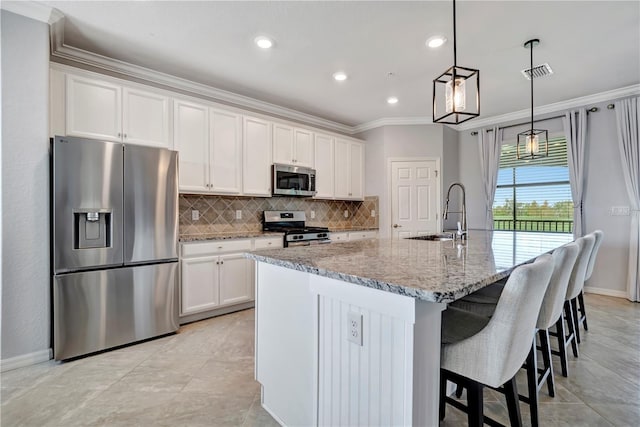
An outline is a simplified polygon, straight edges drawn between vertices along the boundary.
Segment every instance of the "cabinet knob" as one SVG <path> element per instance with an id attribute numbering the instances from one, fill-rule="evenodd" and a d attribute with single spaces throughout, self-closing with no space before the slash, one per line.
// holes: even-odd
<path id="1" fill-rule="evenodd" d="M 223 247 L 222 246 L 218 246 L 218 249 L 222 249 Z"/>
<path id="2" fill-rule="evenodd" d="M 217 261 L 216 264 L 219 265 L 221 263 Z"/>
<path id="3" fill-rule="evenodd" d="M 402 226 L 398 224 L 393 224 L 393 228 L 401 228 Z"/>
<path id="4" fill-rule="evenodd" d="M 117 134 L 118 137 L 121 137 L 121 133 L 119 131 Z"/>
<path id="5" fill-rule="evenodd" d="M 223 260 L 222 262 L 221 260 L 220 264 L 224 264 Z"/>
<path id="6" fill-rule="evenodd" d="M 127 138 L 127 134 L 126 133 L 123 135 L 125 139 Z"/>

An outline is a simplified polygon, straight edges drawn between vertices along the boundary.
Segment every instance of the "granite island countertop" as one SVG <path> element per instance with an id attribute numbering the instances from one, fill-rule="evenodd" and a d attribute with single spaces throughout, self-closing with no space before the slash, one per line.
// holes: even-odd
<path id="1" fill-rule="evenodd" d="M 411 297 L 426 301 L 448 303 L 467 295 L 489 284 L 508 276 L 514 268 L 573 240 L 573 236 L 569 234 L 550 233 L 471 230 L 467 241 L 434 241 L 399 239 L 380 239 L 256 251 L 245 254 L 249 258 L 259 261 Z"/>

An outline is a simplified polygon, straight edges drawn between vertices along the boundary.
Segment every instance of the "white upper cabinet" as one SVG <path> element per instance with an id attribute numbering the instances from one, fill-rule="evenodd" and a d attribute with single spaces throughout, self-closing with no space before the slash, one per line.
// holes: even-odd
<path id="1" fill-rule="evenodd" d="M 121 102 L 122 91 L 121 86 L 102 81 L 67 74 L 66 83 L 66 135 L 116 141 L 122 141 L 122 128 L 121 119 L 122 115 Z"/>
<path id="2" fill-rule="evenodd" d="M 315 158 L 316 180 L 316 198 L 321 198 L 330 199 L 334 197 L 334 138 L 328 135 L 317 133 L 315 135 Z"/>
<path id="3" fill-rule="evenodd" d="M 238 194 L 242 192 L 242 115 L 222 110 L 210 109 L 210 135 L 211 139 L 210 146 L 210 190 L 217 193 Z"/>
<path id="4" fill-rule="evenodd" d="M 363 200 L 364 196 L 364 184 L 363 180 L 364 164 L 364 147 L 362 143 L 339 138 L 335 139 L 335 160 L 334 164 L 335 170 L 335 198 L 349 200 Z"/>
<path id="5" fill-rule="evenodd" d="M 273 162 L 276 163 L 314 168 L 314 151 L 313 134 L 310 130 L 294 128 L 285 124 L 273 123 Z"/>
<path id="6" fill-rule="evenodd" d="M 179 190 L 187 192 L 205 192 L 210 189 L 209 176 L 209 106 L 180 100 L 175 100 L 174 105 L 174 142 L 175 148 L 179 153 Z"/>
<path id="7" fill-rule="evenodd" d="M 294 129 L 294 158 L 296 166 L 303 166 L 313 168 L 314 166 L 314 145 L 313 134 L 311 131 L 304 129 Z"/>
<path id="8" fill-rule="evenodd" d="M 350 164 L 350 198 L 356 199 L 360 200 L 364 198 L 364 144 L 352 141 L 350 144 L 350 154 L 349 158 Z"/>
<path id="9" fill-rule="evenodd" d="M 124 87 L 123 92 L 123 141 L 128 143 L 151 146 L 156 146 L 166 148 L 171 148 L 170 125 L 171 127 L 170 105 L 170 101 L 168 97 L 155 93 Z"/>
<path id="10" fill-rule="evenodd" d="M 273 123 L 273 163 L 290 164 L 295 164 L 294 157 L 295 159 L 294 148 L 294 128 L 280 123 Z"/>
<path id="11" fill-rule="evenodd" d="M 99 80 L 68 74 L 66 80 L 66 135 L 131 143 L 133 144 L 172 148 L 171 133 L 170 98 L 156 93 L 122 86 Z"/>
<path id="12" fill-rule="evenodd" d="M 243 149 L 244 153 L 243 158 L 243 192 L 246 195 L 263 196 L 271 196 L 271 176 L 272 154 L 271 123 L 265 120 L 248 116 L 243 116 Z"/>

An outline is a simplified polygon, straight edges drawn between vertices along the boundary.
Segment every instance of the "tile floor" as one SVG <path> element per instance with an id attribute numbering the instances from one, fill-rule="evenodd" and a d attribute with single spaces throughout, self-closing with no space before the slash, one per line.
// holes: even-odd
<path id="1" fill-rule="evenodd" d="M 253 362 L 254 310 L 247 310 L 183 326 L 178 334 L 63 364 L 52 361 L 3 373 L 0 379 L 2 402 L 0 420 L 2 426 L 202 426 L 274 426 L 278 424 L 260 407 L 259 386 L 253 379 Z M 571 357 L 569 378 L 557 377 L 557 396 L 553 399 L 541 391 L 540 426 L 636 426 L 640 417 L 640 306 L 622 299 L 586 295 L 590 330 L 584 335 L 579 360 Z M 485 396 L 485 412 L 504 423 L 508 422 L 506 407 L 500 394 L 490 391 Z M 466 424 L 466 416 L 448 405 L 446 419 L 440 426 L 457 426 Z M 525 425 L 529 424 L 527 405 L 521 405 Z M 520 390 L 526 390 L 524 377 L 519 382 Z"/>

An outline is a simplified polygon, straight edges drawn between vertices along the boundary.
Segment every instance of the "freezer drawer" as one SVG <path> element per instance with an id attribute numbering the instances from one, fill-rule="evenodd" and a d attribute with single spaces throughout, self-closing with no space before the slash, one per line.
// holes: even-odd
<path id="1" fill-rule="evenodd" d="M 179 327 L 178 312 L 177 262 L 120 268 L 115 269 L 65 274 L 54 276 L 53 290 L 54 310 L 54 356 L 56 360 L 62 360 L 176 331 Z"/>

